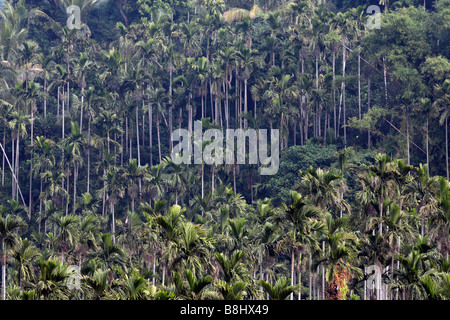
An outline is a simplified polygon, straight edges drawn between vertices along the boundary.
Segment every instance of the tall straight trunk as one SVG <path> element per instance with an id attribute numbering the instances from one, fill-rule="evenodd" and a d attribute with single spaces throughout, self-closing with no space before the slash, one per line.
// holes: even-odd
<path id="1" fill-rule="evenodd" d="M 67 108 L 70 113 L 70 81 L 68 81 L 67 84 Z"/>
<path id="2" fill-rule="evenodd" d="M 430 171 L 429 153 L 429 121 L 428 116 L 427 114 L 426 123 L 426 152 L 427 170 L 427 175 L 429 175 Z"/>
<path id="3" fill-rule="evenodd" d="M 409 123 L 408 114 L 406 114 L 406 123 L 407 139 L 407 157 L 408 165 L 410 165 L 410 145 L 409 128 Z"/>
<path id="4" fill-rule="evenodd" d="M 308 270 L 309 276 L 309 300 L 313 300 L 312 297 L 312 276 L 311 272 L 312 260 L 312 254 L 310 250 L 309 255 L 309 266 Z"/>
<path id="5" fill-rule="evenodd" d="M 336 110 L 336 97 L 335 78 L 335 65 L 336 53 L 333 49 L 332 57 L 332 61 L 333 77 L 333 100 L 334 124 L 334 134 L 335 140 L 337 137 L 337 121 L 336 115 L 337 117 Z"/>
<path id="6" fill-rule="evenodd" d="M 16 173 L 15 168 L 15 139 L 11 139 L 12 149 L 11 161 L 12 165 L 11 169 L 12 175 L 12 179 L 11 184 L 12 186 L 11 195 L 13 201 L 15 198 L 15 184 L 16 182 L 15 177 Z"/>
<path id="7" fill-rule="evenodd" d="M 4 176 L 5 170 L 5 155 L 6 154 L 2 153 L 2 188 L 4 185 L 4 180 L 5 174 Z M 3 130 L 3 142 L 2 146 L 5 146 L 6 134 L 6 125 Z"/>
<path id="8" fill-rule="evenodd" d="M 369 112 L 371 105 L 371 78 L 369 74 L 367 81 L 368 79 L 368 112 Z M 372 148 L 371 147 L 371 129 L 369 124 L 368 135 L 368 149 Z"/>
<path id="9" fill-rule="evenodd" d="M 305 129 L 304 139 L 305 143 L 308 141 L 308 134 L 309 118 L 309 113 L 307 109 L 305 112 L 305 114 L 306 114 L 304 127 Z"/>
<path id="10" fill-rule="evenodd" d="M 234 194 L 236 195 L 237 188 L 236 179 L 236 164 L 234 160 L 233 167 L 233 184 Z"/>
<path id="11" fill-rule="evenodd" d="M 295 250 L 291 249 L 291 286 L 294 286 L 294 270 L 295 260 L 294 251 Z M 293 292 L 291 292 L 290 296 L 290 300 L 292 300 L 294 299 L 293 294 Z"/>
<path id="12" fill-rule="evenodd" d="M 248 80 L 246 77 L 244 80 L 244 113 L 247 113 L 248 111 L 247 91 L 248 85 Z M 248 126 L 248 121 L 246 117 L 244 120 L 244 128 L 247 128 Z"/>
<path id="13" fill-rule="evenodd" d="M 213 91 L 212 82 L 213 81 L 209 80 L 210 94 L 210 103 L 211 113 L 210 117 L 212 121 L 214 118 L 214 110 L 213 95 Z"/>
<path id="14" fill-rule="evenodd" d="M 39 213 L 41 217 L 42 214 L 42 200 L 40 197 L 39 204 Z M 43 180 L 41 177 L 40 182 L 40 194 L 42 194 L 43 190 Z M 39 220 L 38 223 L 38 233 L 42 232 L 41 231 L 41 220 Z"/>
<path id="15" fill-rule="evenodd" d="M 211 182 L 212 182 L 211 185 L 211 193 L 214 193 L 215 185 L 214 186 L 215 174 L 215 169 L 214 171 L 215 166 L 213 164 L 211 167 L 212 174 L 211 177 L 212 175 Z"/>
<path id="16" fill-rule="evenodd" d="M 58 85 L 57 90 L 57 117 L 59 117 L 60 113 L 60 88 Z"/>
<path id="17" fill-rule="evenodd" d="M 140 152 L 139 131 L 139 113 L 138 106 L 136 106 L 136 116 L 135 114 L 136 120 L 136 138 L 137 154 L 138 166 L 140 166 Z"/>
<path id="18" fill-rule="evenodd" d="M 78 171 L 78 164 L 75 164 L 74 171 L 74 183 L 73 200 L 73 211 L 75 214 L 75 207 L 76 199 L 77 189 Z"/>
<path id="19" fill-rule="evenodd" d="M 32 184 L 33 180 L 32 177 L 33 159 L 33 154 L 31 151 L 30 160 L 30 167 L 29 184 L 29 205 L 28 216 L 28 220 L 32 219 L 31 218 L 32 208 Z"/>
<path id="20" fill-rule="evenodd" d="M 325 276 L 325 267 L 326 266 L 322 265 L 322 300 L 325 300 L 325 283 L 326 285 Z M 325 241 L 322 241 L 322 251 L 325 252 Z"/>
<path id="21" fill-rule="evenodd" d="M 126 116 L 125 119 L 125 151 L 130 153 L 129 148 L 129 140 L 128 123 L 128 116 Z"/>
<path id="22" fill-rule="evenodd" d="M 383 202 L 384 204 L 383 196 L 381 196 L 379 202 L 379 216 L 380 220 L 379 231 L 379 235 L 382 236 L 382 228 L 383 222 L 382 224 L 383 210 Z"/>
<path id="23" fill-rule="evenodd" d="M 81 89 L 81 98 L 80 115 L 80 133 L 82 132 L 83 128 L 83 114 L 84 98 L 84 85 Z M 84 78 L 84 74 L 83 77 Z M 84 79 L 82 80 L 84 81 Z"/>
<path id="24" fill-rule="evenodd" d="M 65 211 L 66 215 L 68 214 L 69 206 L 70 195 L 69 190 L 70 192 L 70 187 L 69 183 L 70 179 L 68 175 L 66 182 L 67 199 L 66 200 L 66 209 Z"/>
<path id="25" fill-rule="evenodd" d="M 114 205 L 115 204 L 111 203 L 111 207 L 112 221 L 111 227 L 112 239 L 113 244 L 115 244 L 115 216 Z"/>
<path id="26" fill-rule="evenodd" d="M 236 95 L 235 102 L 235 128 L 237 128 L 238 122 L 239 109 L 238 108 L 238 94 L 239 90 L 238 81 L 238 70 L 236 66 L 235 71 L 235 91 Z"/>
<path id="27" fill-rule="evenodd" d="M 386 68 L 385 57 L 383 57 L 383 76 L 384 80 L 385 96 L 385 106 L 387 107 L 388 102 L 388 98 L 387 83 L 387 72 Z"/>
<path id="28" fill-rule="evenodd" d="M 62 103 L 62 139 L 64 139 L 65 125 L 65 115 L 64 100 Z"/>
<path id="29" fill-rule="evenodd" d="M 154 254 L 153 257 L 153 272 L 152 281 L 152 285 L 155 286 L 155 282 L 156 266 L 156 254 Z"/>
<path id="30" fill-rule="evenodd" d="M 169 105 L 170 103 L 169 110 L 169 141 L 171 153 L 173 149 L 172 133 L 173 129 L 172 130 L 173 124 L 173 110 L 172 85 L 173 73 L 173 69 L 174 68 L 170 67 L 169 74 Z"/>
<path id="31" fill-rule="evenodd" d="M 162 161 L 161 148 L 160 131 L 160 127 L 159 112 L 157 115 L 157 123 L 156 121 L 157 129 L 157 133 L 158 145 L 159 159 L 159 163 L 163 162 Z"/>
<path id="32" fill-rule="evenodd" d="M 225 82 L 225 103 L 226 121 L 226 128 L 229 129 L 229 86 L 228 79 L 226 79 Z"/>
<path id="33" fill-rule="evenodd" d="M 361 120 L 361 59 L 360 50 L 358 50 L 358 102 L 359 120 Z"/>
<path id="34" fill-rule="evenodd" d="M 201 196 L 203 200 L 204 198 L 204 164 L 202 160 L 201 173 Z M 202 212 L 203 214 L 203 211 Z"/>
<path id="35" fill-rule="evenodd" d="M 28 217 L 29 221 L 31 219 L 32 207 L 32 182 L 33 182 L 32 178 L 33 158 L 33 152 L 31 152 L 30 159 L 30 168 L 29 187 L 29 208 Z M 31 147 L 33 147 L 34 133 L 34 111 L 35 105 L 32 106 L 31 115 L 31 128 L 30 133 Z"/>
<path id="36" fill-rule="evenodd" d="M 12 200 L 14 200 L 15 190 L 15 184 L 16 168 L 15 170 L 16 164 L 16 160 L 15 155 L 14 155 L 16 151 L 15 144 L 14 142 L 16 141 L 15 139 L 11 139 L 11 164 L 12 162 L 11 171 L 11 196 Z"/>
<path id="37" fill-rule="evenodd" d="M 166 267 L 164 263 L 163 264 L 162 279 L 161 285 L 162 284 L 164 287 L 165 279 Z"/>
<path id="38" fill-rule="evenodd" d="M 149 124 L 149 136 L 150 160 L 150 166 L 153 166 L 153 155 L 152 157 L 153 151 L 153 144 L 152 139 L 153 141 L 152 134 L 153 129 L 152 112 L 152 105 L 150 104 L 148 112 Z"/>
<path id="39" fill-rule="evenodd" d="M 142 116 L 142 136 L 141 134 L 142 139 L 141 146 L 143 151 L 145 148 L 145 120 L 146 118 L 144 108 L 145 108 L 144 101 L 143 99 L 142 108 L 143 111 Z"/>
<path id="40" fill-rule="evenodd" d="M 16 164 L 15 168 L 16 172 L 16 182 L 17 182 L 15 186 L 15 199 L 18 199 L 18 190 L 19 172 L 19 164 L 20 166 L 19 157 L 19 146 L 20 136 L 18 133 L 17 137 L 16 146 L 16 155 L 15 153 L 16 159 Z"/>
<path id="41" fill-rule="evenodd" d="M 345 46 L 343 46 L 343 77 L 342 90 L 343 108 L 343 112 L 344 140 L 344 144 L 345 148 L 347 145 L 347 141 L 346 122 L 346 107 L 345 88 L 345 74 L 346 64 L 346 60 L 345 56 L 346 56 Z"/>
<path id="42" fill-rule="evenodd" d="M 446 157 L 446 170 L 447 180 L 449 180 L 449 160 L 448 135 L 448 117 L 446 117 L 445 122 L 445 133 Z"/>
<path id="43" fill-rule="evenodd" d="M 87 161 L 87 193 L 91 192 L 90 191 L 90 142 L 91 124 L 91 118 L 89 115 L 88 126 L 88 140 Z"/>
<path id="44" fill-rule="evenodd" d="M 2 254 L 3 252 L 2 259 L 2 300 L 6 300 L 6 258 L 5 243 L 3 238 L 2 241 Z"/>
<path id="45" fill-rule="evenodd" d="M 300 252 L 299 254 L 299 259 L 298 266 L 299 264 L 298 277 L 298 283 L 299 287 L 298 296 L 298 300 L 301 300 L 301 289 L 302 285 L 301 278 L 301 258 L 302 254 Z"/>
<path id="46" fill-rule="evenodd" d="M 47 98 L 45 94 L 44 97 L 44 101 L 43 105 L 44 109 L 44 118 L 46 118 L 47 110 Z M 44 93 L 48 92 L 47 91 L 47 79 L 45 75 L 44 77 Z"/>

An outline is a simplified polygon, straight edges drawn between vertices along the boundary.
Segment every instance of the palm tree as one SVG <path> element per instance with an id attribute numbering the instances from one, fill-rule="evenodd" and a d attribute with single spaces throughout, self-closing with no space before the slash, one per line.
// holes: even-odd
<path id="1" fill-rule="evenodd" d="M 409 197 L 410 197 L 418 202 L 418 211 L 421 215 L 421 222 L 420 235 L 424 238 L 425 232 L 425 215 L 429 215 L 431 211 L 435 211 L 435 190 L 437 181 L 437 177 L 430 177 L 427 172 L 427 165 L 422 165 L 420 164 L 419 168 L 415 168 L 416 175 L 414 179 L 408 184 L 406 191 Z"/>
<path id="2" fill-rule="evenodd" d="M 281 246 L 286 246 L 290 252 L 291 256 L 291 285 L 293 285 L 294 277 L 295 255 L 297 253 L 306 247 L 311 251 L 320 250 L 317 239 L 312 232 L 319 231 L 323 228 L 323 224 L 319 222 L 321 215 L 321 210 L 317 207 L 307 202 L 307 199 L 303 198 L 301 194 L 295 191 L 290 191 L 290 204 L 288 205 L 282 202 L 282 208 L 284 212 L 285 216 L 286 231 L 285 236 L 277 245 L 282 251 Z M 291 294 L 291 300 L 293 300 L 293 294 Z"/>
<path id="3" fill-rule="evenodd" d="M 227 283 L 231 283 L 235 280 L 247 280 L 245 265 L 242 261 L 245 257 L 245 253 L 240 250 L 234 250 L 229 256 L 219 252 L 215 254 L 215 258 L 221 268 L 221 273 L 220 277 Z"/>
<path id="4" fill-rule="evenodd" d="M 99 238 L 99 220 L 95 213 L 85 213 L 79 220 L 79 232 L 76 233 L 77 238 L 75 242 L 75 248 L 74 252 L 78 257 L 78 264 L 81 269 L 83 255 L 86 255 L 89 249 L 95 250 L 98 248 L 97 245 Z"/>
<path id="5" fill-rule="evenodd" d="M 19 110 L 11 112 L 11 119 L 8 123 L 8 127 L 12 130 L 13 137 L 16 141 L 15 144 L 16 149 L 15 152 L 15 159 L 13 159 L 14 167 L 15 171 L 14 176 L 15 178 L 12 183 L 13 187 L 12 198 L 17 199 L 18 197 L 19 187 L 18 183 L 19 179 L 19 147 L 20 137 L 24 138 L 27 133 L 27 126 L 30 121 L 30 117 L 23 112 L 23 110 Z M 16 107 L 19 108 L 19 106 Z"/>
<path id="6" fill-rule="evenodd" d="M 191 300 L 199 300 L 205 297 L 208 292 L 207 287 L 213 282 L 213 278 L 209 275 L 203 277 L 195 276 L 195 273 L 188 269 L 185 269 L 183 274 L 186 279 L 185 281 L 180 274 L 176 271 L 172 271 L 172 281 L 174 282 L 176 295 L 182 299 Z"/>
<path id="7" fill-rule="evenodd" d="M 342 180 L 342 176 L 339 175 L 332 170 L 314 169 L 311 165 L 309 168 L 300 172 L 302 177 L 301 181 L 296 188 L 300 193 L 305 194 L 312 200 L 313 204 L 321 208 L 325 208 L 332 212 L 336 212 L 338 210 L 342 211 L 344 209 L 348 212 L 350 212 L 350 205 L 342 198 L 341 193 L 345 188 L 345 184 Z"/>
<path id="8" fill-rule="evenodd" d="M 127 192 L 131 199 L 131 210 L 133 214 L 135 210 L 135 201 L 136 197 L 141 196 L 141 180 L 145 177 L 147 170 L 147 165 L 143 166 L 138 166 L 136 159 L 130 159 L 128 165 L 124 168 L 124 172 L 122 175 L 127 181 Z M 138 183 L 136 186 L 136 181 Z"/>
<path id="9" fill-rule="evenodd" d="M 105 174 L 102 178 L 105 183 L 103 188 L 98 190 L 98 196 L 106 195 L 106 200 L 109 205 L 109 210 L 111 214 L 111 231 L 113 244 L 115 244 L 115 232 L 116 232 L 115 228 L 116 224 L 115 211 L 115 205 L 119 199 L 124 197 L 125 192 L 118 170 L 114 168 L 112 168 L 108 170 L 107 169 Z"/>
<path id="10" fill-rule="evenodd" d="M 438 208 L 431 217 L 430 226 L 433 226 L 431 232 L 432 237 L 437 241 L 438 254 L 440 255 L 443 250 L 446 258 L 448 259 L 450 248 L 448 233 L 449 229 L 448 227 L 450 222 L 450 205 L 449 182 L 443 177 L 439 177 L 439 191 Z"/>
<path id="11" fill-rule="evenodd" d="M 23 290 L 24 286 L 24 282 L 33 281 L 34 279 L 34 268 L 33 263 L 41 254 L 38 248 L 34 245 L 32 241 L 28 240 L 27 238 L 23 239 L 19 238 L 18 244 L 14 249 L 12 254 L 13 262 L 14 269 L 19 271 L 17 275 L 20 289 Z"/>
<path id="12" fill-rule="evenodd" d="M 2 246 L 2 299 L 6 301 L 6 271 L 7 255 L 7 251 L 8 247 L 14 247 L 18 242 L 18 231 L 22 229 L 22 230 L 27 228 L 27 225 L 20 217 L 8 214 L 3 217 L 3 213 L 0 217 L 0 235 Z M 0 213 L 4 210 L 3 206 L 0 207 Z"/>
<path id="13" fill-rule="evenodd" d="M 85 275 L 82 277 L 82 281 L 93 291 L 93 297 L 95 300 L 99 300 L 106 295 L 108 290 L 110 287 L 110 282 L 107 280 L 110 276 L 111 270 L 109 269 L 104 270 L 100 269 L 96 269 L 92 277 Z"/>
<path id="14" fill-rule="evenodd" d="M 442 113 L 440 119 L 440 124 L 445 123 L 445 136 L 446 154 L 445 159 L 446 157 L 446 176 L 449 181 L 449 166 L 448 135 L 448 118 L 450 115 L 450 108 L 448 107 L 450 104 L 450 80 L 446 79 L 442 85 L 435 85 L 434 89 L 437 94 L 437 99 L 433 103 L 433 107 L 441 110 Z"/>
<path id="15" fill-rule="evenodd" d="M 67 299 L 69 291 L 67 286 L 67 282 L 69 278 L 74 272 L 74 268 L 66 264 L 62 264 L 51 260 L 46 261 L 42 259 L 38 262 L 39 268 L 39 281 L 35 284 L 36 290 L 45 300 L 50 299 Z"/>
<path id="16" fill-rule="evenodd" d="M 328 299 L 333 300 L 345 300 L 346 290 L 348 290 L 348 282 L 352 274 L 356 274 L 357 276 L 361 276 L 361 270 L 353 266 L 353 261 L 356 257 L 357 251 L 358 240 L 354 233 L 349 232 L 348 223 L 348 217 L 334 219 L 328 214 L 325 219 L 326 223 L 326 230 L 324 234 L 325 241 L 328 245 L 327 251 L 323 253 L 323 257 L 318 261 L 318 265 L 322 263 L 326 266 L 326 279 L 328 283 L 326 290 L 328 295 Z"/>
<path id="17" fill-rule="evenodd" d="M 85 141 L 84 137 L 81 132 L 80 128 L 77 122 L 71 122 L 71 133 L 61 142 L 66 154 L 70 155 L 70 164 L 72 165 L 74 174 L 73 201 L 73 211 L 75 211 L 75 206 L 77 195 L 77 184 L 79 173 L 79 168 L 83 163 L 83 157 L 85 145 Z"/>
<path id="18" fill-rule="evenodd" d="M 60 252 L 61 256 L 61 264 L 64 263 L 64 257 L 67 252 L 72 248 L 75 243 L 77 237 L 78 229 L 78 216 L 72 215 L 63 215 L 59 212 L 51 216 L 51 223 L 55 226 L 58 233 L 56 239 L 58 243 L 58 248 Z"/>
<path id="19" fill-rule="evenodd" d="M 99 250 L 93 252 L 88 256 L 98 258 L 100 262 L 100 265 L 103 270 L 110 268 L 112 269 L 116 266 L 124 266 L 127 256 L 125 251 L 118 245 L 113 243 L 113 241 L 109 233 L 101 233 L 101 240 L 98 246 Z"/>
<path id="20" fill-rule="evenodd" d="M 258 280 L 258 284 L 262 286 L 269 296 L 270 300 L 285 300 L 291 295 L 299 289 L 299 285 L 288 285 L 293 282 L 285 277 L 280 277 L 273 285 L 263 280 Z"/>

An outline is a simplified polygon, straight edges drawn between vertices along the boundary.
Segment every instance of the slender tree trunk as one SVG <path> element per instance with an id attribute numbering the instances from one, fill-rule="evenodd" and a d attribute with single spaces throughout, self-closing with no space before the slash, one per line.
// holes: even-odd
<path id="1" fill-rule="evenodd" d="M 333 77 L 333 104 L 334 120 L 334 134 L 335 140 L 337 137 L 337 120 L 336 115 L 337 117 L 336 110 L 336 97 L 335 78 L 335 67 L 336 53 L 333 49 L 332 57 L 332 61 Z"/>
<path id="2" fill-rule="evenodd" d="M 152 281 L 152 285 L 155 286 L 155 282 L 156 266 L 156 254 L 154 254 L 153 257 L 153 272 Z"/>
<path id="3" fill-rule="evenodd" d="M 247 98 L 248 100 L 247 94 L 248 80 L 246 77 L 244 80 L 244 113 L 247 113 L 248 111 L 248 103 Z M 247 118 L 244 118 L 244 128 L 247 128 L 248 126 L 248 122 Z"/>
<path id="4" fill-rule="evenodd" d="M 13 201 L 15 198 L 15 173 L 16 175 L 15 167 L 16 163 L 15 162 L 15 139 L 13 138 L 11 139 L 12 149 L 11 147 L 12 151 L 11 159 L 12 167 L 11 166 L 12 177 L 11 182 L 12 188 L 11 192 L 12 192 L 11 196 Z"/>
<path id="5" fill-rule="evenodd" d="M 368 113 L 371 107 L 371 78 L 369 74 L 368 79 Z M 369 123 L 368 136 L 368 148 L 370 151 L 371 145 L 371 130 L 370 125 Z"/>
<path id="6" fill-rule="evenodd" d="M 384 79 L 385 95 L 385 106 L 387 107 L 388 102 L 388 98 L 387 83 L 387 72 L 386 68 L 385 57 L 383 57 L 383 75 Z"/>
<path id="7" fill-rule="evenodd" d="M 448 117 L 446 117 L 445 122 L 445 133 L 446 157 L 446 172 L 447 180 L 449 180 L 449 160 L 448 135 Z"/>
<path id="8" fill-rule="evenodd" d="M 358 106 L 359 116 L 359 120 L 361 120 L 361 60 L 360 49 L 359 47 L 358 54 Z"/>
<path id="9" fill-rule="evenodd" d="M 20 136 L 18 133 L 17 137 L 16 146 L 16 155 L 15 153 L 16 159 L 16 164 L 15 168 L 16 172 L 16 182 L 17 182 L 15 186 L 15 199 L 18 199 L 18 195 L 19 171 L 19 164 L 20 166 L 19 157 L 19 148 Z"/>
<path id="10" fill-rule="evenodd" d="M 4 239 L 2 239 L 2 300 L 6 300 L 6 251 Z"/>
<path id="11" fill-rule="evenodd" d="M 89 115 L 88 126 L 88 141 L 87 160 L 87 193 L 91 192 L 90 191 L 90 142 L 91 124 L 91 118 Z"/>
<path id="12" fill-rule="evenodd" d="M 298 264 L 299 268 L 298 273 L 298 283 L 299 287 L 298 296 L 298 300 L 301 300 L 302 285 L 301 276 L 301 253 L 299 253 L 299 260 Z"/>
<path id="13" fill-rule="evenodd" d="M 111 227 L 112 229 L 111 228 L 112 236 L 112 240 L 113 244 L 117 243 L 115 241 L 115 214 L 114 205 L 115 204 L 111 203 L 111 207 L 112 221 Z"/>
<path id="14" fill-rule="evenodd" d="M 153 144 L 152 139 L 153 141 L 152 134 L 153 127 L 152 114 L 152 105 L 150 104 L 148 112 L 149 122 L 149 145 L 150 151 L 149 149 L 150 157 L 150 166 L 153 166 Z"/>
<path id="15" fill-rule="evenodd" d="M 173 69 L 171 65 L 169 72 L 169 105 L 170 103 L 169 110 L 169 137 L 170 143 L 169 141 L 171 153 L 173 149 L 172 133 L 173 129 L 173 104 L 172 92 L 174 90 L 172 89 Z"/>
<path id="16" fill-rule="evenodd" d="M 5 170 L 5 155 L 6 154 L 2 153 L 2 188 L 4 185 L 4 180 L 5 174 L 4 176 Z M 6 125 L 3 129 L 3 142 L 2 146 L 6 146 Z"/>
<path id="17" fill-rule="evenodd" d="M 75 164 L 74 171 L 74 184 L 73 201 L 73 211 L 75 214 L 75 207 L 76 201 L 77 189 L 78 171 L 78 164 Z"/>
<path id="18" fill-rule="evenodd" d="M 44 117 L 46 120 L 47 108 L 47 98 L 45 94 L 44 97 L 44 106 L 43 104 L 44 110 Z M 48 78 L 44 77 L 44 93 L 48 92 L 47 91 L 47 79 Z"/>
<path id="19" fill-rule="evenodd" d="M 407 157 L 408 165 L 410 165 L 410 145 L 409 128 L 409 121 L 408 114 L 406 114 L 406 120 L 407 142 Z"/>
<path id="20" fill-rule="evenodd" d="M 345 88 L 345 78 L 346 60 L 345 56 L 346 51 L 345 50 L 345 46 L 343 46 L 343 77 L 342 90 L 343 108 L 343 112 L 344 140 L 344 145 L 346 148 L 347 144 L 347 139 L 346 120 L 346 107 Z"/>
<path id="21" fill-rule="evenodd" d="M 157 115 L 157 123 L 156 121 L 157 129 L 157 133 L 158 145 L 159 159 L 159 163 L 163 162 L 162 161 L 161 149 L 160 132 L 160 127 L 159 112 Z"/>
<path id="22" fill-rule="evenodd" d="M 140 166 L 140 152 L 139 131 L 139 113 L 137 105 L 136 108 L 136 138 L 137 154 L 138 166 Z"/>
<path id="23" fill-rule="evenodd" d="M 80 115 L 80 133 L 82 132 L 83 128 L 83 114 L 84 98 L 84 85 L 81 89 L 81 98 Z"/>
<path id="24" fill-rule="evenodd" d="M 429 153 L 429 120 L 427 115 L 426 122 L 426 151 L 427 169 L 427 175 L 429 175 L 430 171 Z"/>
<path id="25" fill-rule="evenodd" d="M 312 254 L 310 250 L 309 255 L 309 267 L 308 271 L 309 275 L 309 300 L 313 300 L 312 291 L 312 275 L 311 271 L 312 263 Z"/>
<path id="26" fill-rule="evenodd" d="M 291 286 L 294 286 L 294 270 L 295 260 L 294 251 L 292 247 L 291 252 Z M 292 300 L 294 299 L 293 292 L 291 292 L 290 296 L 290 300 Z"/>

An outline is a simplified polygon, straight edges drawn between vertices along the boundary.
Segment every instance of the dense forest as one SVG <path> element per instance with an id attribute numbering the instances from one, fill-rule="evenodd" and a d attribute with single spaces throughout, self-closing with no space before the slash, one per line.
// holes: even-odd
<path id="1" fill-rule="evenodd" d="M 0 0 L 0 135 L 1 157 L 0 214 L 1 296 L 3 300 L 119 299 L 161 300 L 174 299 L 211 300 L 446 300 L 450 298 L 450 198 L 448 132 L 450 109 L 450 0 L 351 1 L 215 0 Z M 280 165 L 276 175 L 261 175 L 257 164 L 177 164 L 171 157 L 174 130 L 184 128 L 191 133 L 196 122 L 209 129 L 279 129 Z M 369 5 L 380 6 L 379 29 L 368 25 Z M 69 28 L 71 4 L 80 8 L 81 28 Z"/>

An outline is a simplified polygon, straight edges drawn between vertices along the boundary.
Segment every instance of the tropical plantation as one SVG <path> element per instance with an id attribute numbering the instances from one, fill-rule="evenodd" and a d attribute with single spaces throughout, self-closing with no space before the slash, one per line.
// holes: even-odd
<path id="1" fill-rule="evenodd" d="M 446 300 L 450 299 L 450 202 L 448 120 L 450 113 L 450 0 L 354 0 L 293 0 L 102 0 L 0 0 L 0 138 L 1 154 L 0 216 L 1 300 Z M 172 132 L 184 128 L 191 134 L 199 123 L 203 129 L 279 130 L 279 168 L 275 175 L 263 175 L 260 163 L 179 163 L 171 156 L 176 144 Z M 205 141 L 193 147 L 207 150 L 211 141 Z"/>

